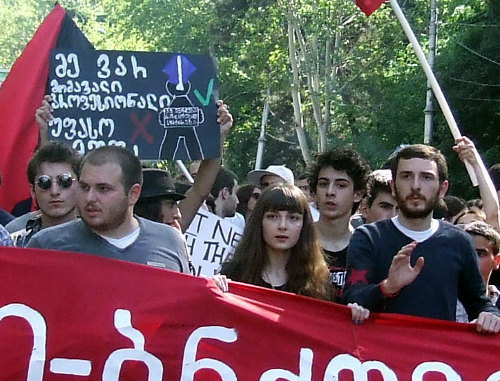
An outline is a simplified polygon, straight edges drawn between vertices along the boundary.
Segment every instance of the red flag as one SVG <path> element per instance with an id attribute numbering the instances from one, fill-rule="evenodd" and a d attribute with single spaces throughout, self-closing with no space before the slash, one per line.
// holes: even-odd
<path id="1" fill-rule="evenodd" d="M 46 90 L 49 68 L 50 50 L 56 47 L 74 47 L 75 44 L 81 47 L 92 48 L 89 42 L 60 5 L 56 4 L 54 8 L 42 23 L 25 49 L 16 61 L 6 79 L 0 88 L 0 104 L 2 108 L 0 115 L 0 127 L 1 131 L 0 148 L 0 171 L 2 178 L 2 184 L 0 188 L 0 206 L 11 212 L 19 202 L 30 200 L 29 186 L 26 173 L 28 163 L 36 147 L 38 140 L 38 127 L 35 120 L 35 111 L 40 105 Z"/>
<path id="2" fill-rule="evenodd" d="M 370 16 L 376 9 L 380 7 L 380 5 L 386 0 L 356 0 L 356 5 L 368 16 Z"/>

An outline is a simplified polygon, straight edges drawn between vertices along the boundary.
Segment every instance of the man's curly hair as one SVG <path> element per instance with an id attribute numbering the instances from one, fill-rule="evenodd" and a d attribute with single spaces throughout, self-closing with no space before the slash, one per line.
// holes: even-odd
<path id="1" fill-rule="evenodd" d="M 310 184 L 312 192 L 316 192 L 319 174 L 320 170 L 326 167 L 332 167 L 336 170 L 341 171 L 346 171 L 347 175 L 353 180 L 354 191 L 362 191 L 366 190 L 368 178 L 371 170 L 367 162 L 354 150 L 345 148 L 335 148 L 318 155 L 315 162 L 310 171 Z"/>

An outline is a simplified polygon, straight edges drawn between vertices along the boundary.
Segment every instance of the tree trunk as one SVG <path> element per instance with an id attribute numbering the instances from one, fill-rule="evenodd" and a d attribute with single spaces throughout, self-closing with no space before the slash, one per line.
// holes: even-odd
<path id="1" fill-rule="evenodd" d="M 311 159 L 304 129 L 304 124 L 302 112 L 302 107 L 300 93 L 300 87 L 299 70 L 296 57 L 295 36 L 294 28 L 290 20 L 288 22 L 288 31 L 289 53 L 290 61 L 293 77 L 291 90 L 293 103 L 294 115 L 294 123 L 300 147 L 302 155 L 306 165 L 310 166 Z"/>

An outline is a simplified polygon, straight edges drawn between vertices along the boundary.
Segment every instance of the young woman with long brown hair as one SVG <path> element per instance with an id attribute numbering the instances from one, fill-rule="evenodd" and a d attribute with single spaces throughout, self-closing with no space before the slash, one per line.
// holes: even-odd
<path id="1" fill-rule="evenodd" d="M 307 200 L 300 189 L 292 185 L 281 184 L 264 191 L 260 197 L 250 218 L 246 225 L 242 238 L 231 260 L 223 265 L 220 273 L 233 280 L 322 299 L 329 299 L 330 293 L 328 278 L 328 269 L 324 259 L 322 250 L 318 242 L 310 214 Z"/>
<path id="2" fill-rule="evenodd" d="M 325 261 L 323 252 L 318 241 L 306 197 L 300 189 L 294 185 L 280 184 L 264 191 L 259 198 L 247 224 L 241 240 L 231 260 L 223 264 L 219 275 L 214 278 L 221 289 L 227 291 L 227 279 L 280 290 L 325 300 L 330 300 L 332 295 L 328 267 Z M 369 314 L 368 310 L 356 304 L 351 304 L 352 319 L 357 323 L 367 318 Z"/>

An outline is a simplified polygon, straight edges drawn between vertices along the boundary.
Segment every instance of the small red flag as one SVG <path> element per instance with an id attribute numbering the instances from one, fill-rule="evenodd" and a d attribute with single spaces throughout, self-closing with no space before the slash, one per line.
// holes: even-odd
<path id="1" fill-rule="evenodd" d="M 380 7 L 380 5 L 386 0 L 355 0 L 356 5 L 368 16 L 370 16 L 374 11 Z"/>

